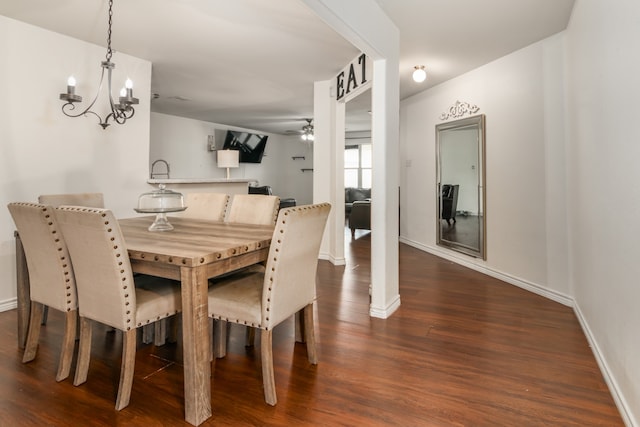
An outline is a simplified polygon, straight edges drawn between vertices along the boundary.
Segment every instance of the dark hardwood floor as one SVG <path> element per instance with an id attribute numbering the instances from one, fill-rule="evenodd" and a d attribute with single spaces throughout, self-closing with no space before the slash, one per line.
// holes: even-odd
<path id="1" fill-rule="evenodd" d="M 339 268 L 321 260 L 319 267 L 317 314 L 318 366 L 308 365 L 304 344 L 293 344 L 293 321 L 287 321 L 275 330 L 273 343 L 278 404 L 274 408 L 263 403 L 259 348 L 245 348 L 243 329 L 232 327 L 227 357 L 212 363 L 212 417 L 204 426 L 392 426 L 617 426 L 623 424 L 572 309 L 455 264 L 401 244 L 400 285 L 402 307 L 387 321 L 368 317 L 370 270 L 370 233 L 357 230 L 354 241 L 346 229 L 347 265 Z M 62 316 L 51 309 L 47 326 L 43 327 L 37 359 L 29 364 L 21 364 L 22 351 L 17 348 L 15 310 L 0 313 L 0 426 L 163 426 L 186 425 L 183 416 L 183 382 L 180 344 L 139 345 L 130 406 L 117 413 L 114 409 L 118 380 L 121 346 L 120 334 L 95 328 L 92 359 L 87 384 L 74 388 L 71 378 L 56 384 L 55 374 L 62 330 Z"/>
<path id="2" fill-rule="evenodd" d="M 442 239 L 451 242 L 455 242 L 477 251 L 481 246 L 480 235 L 481 237 L 481 224 L 483 219 L 482 216 L 466 215 L 457 214 L 455 222 L 451 220 L 449 224 L 444 220 L 440 220 L 440 233 Z"/>

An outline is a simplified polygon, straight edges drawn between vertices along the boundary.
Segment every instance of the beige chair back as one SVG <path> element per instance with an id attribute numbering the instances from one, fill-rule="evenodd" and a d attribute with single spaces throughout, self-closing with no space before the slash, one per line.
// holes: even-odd
<path id="1" fill-rule="evenodd" d="M 76 286 L 74 272 L 70 259 L 68 249 L 57 221 L 54 209 L 50 206 L 31 203 L 9 203 L 8 208 L 18 231 L 25 253 L 29 273 L 30 293 L 31 300 L 64 312 L 75 310 L 77 306 Z"/>
<path id="2" fill-rule="evenodd" d="M 180 213 L 179 216 L 198 219 L 208 219 L 218 221 L 223 221 L 225 216 L 229 200 L 229 195 L 221 193 L 187 193 L 185 196 L 185 204 L 187 207 L 186 211 Z"/>
<path id="3" fill-rule="evenodd" d="M 280 199 L 276 196 L 268 195 L 246 194 L 235 194 L 232 199 L 225 220 L 227 222 L 252 224 L 263 225 L 271 225 L 275 223 L 278 213 Z"/>
<path id="4" fill-rule="evenodd" d="M 63 205 L 79 206 L 83 206 L 97 208 L 104 208 L 104 198 L 102 193 L 70 193 L 68 194 L 55 194 L 41 195 L 37 198 L 39 203 L 56 207 Z"/>
<path id="5" fill-rule="evenodd" d="M 266 265 L 262 295 L 262 329 L 270 329 L 314 301 L 316 294 L 316 274 L 320 247 L 326 223 L 331 207 L 327 202 L 319 204 L 287 208 L 280 210 L 276 223 Z"/>
<path id="6" fill-rule="evenodd" d="M 126 331 L 137 327 L 136 316 L 136 295 L 133 276 L 126 246 L 118 223 L 111 210 L 63 206 L 56 209 L 56 215 L 63 232 L 74 265 L 79 302 L 79 312 L 81 317 L 87 317 L 118 329 Z"/>

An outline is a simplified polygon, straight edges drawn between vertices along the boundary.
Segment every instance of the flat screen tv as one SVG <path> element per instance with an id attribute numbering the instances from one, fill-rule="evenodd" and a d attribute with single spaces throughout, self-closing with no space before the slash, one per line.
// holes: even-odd
<path id="1" fill-rule="evenodd" d="M 232 149 L 240 151 L 239 158 L 239 162 L 244 163 L 261 163 L 265 148 L 268 136 L 239 131 L 233 131 L 229 130 L 226 134 L 224 142 L 223 149 Z"/>

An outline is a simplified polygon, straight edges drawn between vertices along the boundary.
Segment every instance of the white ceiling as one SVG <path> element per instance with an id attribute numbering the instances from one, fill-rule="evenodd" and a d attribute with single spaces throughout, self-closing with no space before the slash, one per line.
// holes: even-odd
<path id="1" fill-rule="evenodd" d="M 112 49 L 152 61 L 152 92 L 160 95 L 150 103 L 153 111 L 276 133 L 300 129 L 313 114 L 313 82 L 332 78 L 360 52 L 325 24 L 300 0 L 114 0 Z M 400 92 L 403 99 L 565 29 L 575 0 L 375 0 L 400 29 Z M 0 14 L 106 47 L 107 0 L 0 0 Z M 348 130 L 359 130 L 368 126 L 366 101 L 349 106 Z M 428 75 L 426 83 L 418 84 L 410 80 L 414 65 L 425 65 Z M 117 65 L 117 52 L 112 59 Z"/>

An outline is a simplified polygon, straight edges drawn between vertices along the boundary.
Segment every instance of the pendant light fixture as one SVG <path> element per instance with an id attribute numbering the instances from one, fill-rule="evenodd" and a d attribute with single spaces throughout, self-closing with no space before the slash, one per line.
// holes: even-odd
<path id="1" fill-rule="evenodd" d="M 412 77 L 415 82 L 420 83 L 426 80 L 427 75 L 425 70 L 425 66 L 421 65 L 418 66 L 418 65 L 413 68 L 415 69 L 413 72 Z"/>
<path id="2" fill-rule="evenodd" d="M 108 21 L 107 46 L 106 60 L 101 62 L 102 71 L 98 90 L 94 98 L 84 111 L 72 115 L 71 112 L 76 109 L 74 103 L 82 101 L 82 97 L 75 93 L 76 80 L 73 76 L 69 77 L 67 84 L 67 92 L 60 94 L 60 99 L 67 102 L 62 107 L 62 112 L 69 117 L 77 117 L 92 114 L 98 117 L 100 126 L 105 129 L 110 125 L 109 121 L 111 120 L 119 124 L 123 124 L 134 115 L 135 111 L 133 106 L 138 104 L 139 100 L 133 97 L 132 89 L 134 84 L 128 78 L 120 92 L 119 102 L 115 104 L 112 94 L 112 71 L 116 66 L 111 60 L 113 52 L 111 46 L 112 24 L 112 14 L 113 0 L 109 0 Z M 110 112 L 104 119 L 98 114 L 91 110 L 98 98 L 102 89 L 105 72 L 106 69 L 107 75 L 108 90 L 109 96 Z"/>

